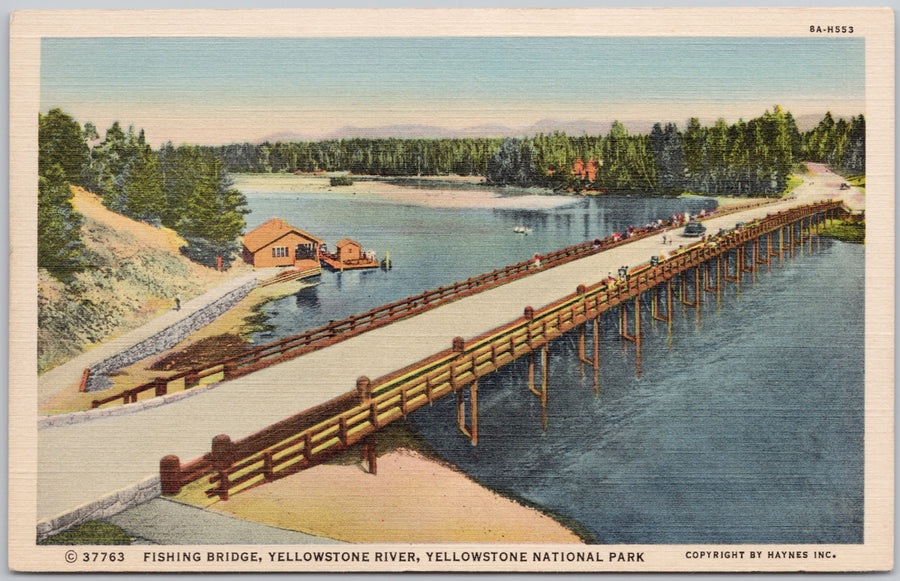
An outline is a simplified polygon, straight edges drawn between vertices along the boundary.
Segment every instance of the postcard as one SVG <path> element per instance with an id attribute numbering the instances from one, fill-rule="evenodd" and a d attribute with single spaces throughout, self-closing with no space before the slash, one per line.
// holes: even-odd
<path id="1" fill-rule="evenodd" d="M 137 10 L 14 11 L 11 22 L 10 123 L 9 557 L 13 570 L 51 572 L 666 572 L 881 571 L 893 569 L 894 27 L 890 8 Z"/>

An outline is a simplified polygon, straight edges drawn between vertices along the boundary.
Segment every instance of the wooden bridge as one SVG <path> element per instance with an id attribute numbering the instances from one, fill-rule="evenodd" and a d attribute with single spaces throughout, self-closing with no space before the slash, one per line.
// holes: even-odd
<path id="1" fill-rule="evenodd" d="M 700 293 L 722 292 L 726 284 L 740 285 L 809 242 L 824 221 L 844 212 L 838 193 L 816 188 L 810 195 L 707 219 L 708 232 L 726 231 L 723 235 L 682 248 L 661 244 L 661 232 L 647 233 L 612 247 L 598 249 L 590 242 L 557 256 L 558 265 L 525 272 L 525 266 L 510 267 L 332 325 L 332 329 L 255 353 L 235 367 L 225 382 L 226 368 L 216 369 L 191 389 L 195 377 L 165 378 L 149 391 L 185 396 L 174 403 L 154 407 L 128 394 L 84 414 L 108 414 L 85 421 L 56 423 L 38 430 L 37 521 L 77 523 L 63 518 L 79 506 L 93 505 L 156 474 L 169 495 L 190 482 L 208 481 L 209 495 L 225 499 L 241 490 L 304 469 L 353 446 L 361 446 L 373 471 L 376 467 L 371 439 L 382 427 L 439 398 L 455 394 L 459 427 L 476 444 L 478 439 L 478 379 L 519 358 L 529 358 L 529 393 L 537 394 L 546 410 L 548 343 L 565 332 L 578 332 L 580 363 L 593 369 L 596 390 L 602 381 L 602 364 L 596 353 L 600 314 L 618 308 L 623 338 L 640 353 L 642 300 L 654 318 L 670 322 L 676 300 L 695 309 L 697 318 L 702 316 Z M 634 265 L 625 280 L 608 280 L 623 265 Z M 103 501 L 90 518 L 115 510 L 114 503 Z M 665 260 L 651 265 L 650 258 L 666 252 Z"/>
<path id="2" fill-rule="evenodd" d="M 575 292 L 537 310 L 528 305 L 519 318 L 469 340 L 455 337 L 450 348 L 373 381 L 364 376 L 358 378 L 355 389 L 235 442 L 225 434 L 214 437 L 210 452 L 183 466 L 177 456 L 167 455 L 159 462 L 163 494 L 177 494 L 185 484 L 207 477 L 211 485 L 206 494 L 227 500 L 230 494 L 295 473 L 320 462 L 360 442 L 371 472 L 377 472 L 373 439 L 379 429 L 440 398 L 456 394 L 458 429 L 478 445 L 478 379 L 522 357 L 528 357 L 528 390 L 541 399 L 542 420 L 545 424 L 548 396 L 548 344 L 554 339 L 577 328 L 580 363 L 592 366 L 595 390 L 599 391 L 600 365 L 598 352 L 601 314 L 618 307 L 620 320 L 616 333 L 636 346 L 637 374 L 640 370 L 642 335 L 641 302 L 649 292 L 652 317 L 672 325 L 675 296 L 682 304 L 694 308 L 699 323 L 701 315 L 701 292 L 721 294 L 727 282 L 740 286 L 746 274 L 755 280 L 759 268 L 771 269 L 772 260 L 794 255 L 797 247 L 810 242 L 826 221 L 845 210 L 841 202 L 829 201 L 788 209 L 682 248 L 661 260 L 658 256 L 618 278 L 576 287 Z M 586 327 L 592 328 L 592 357 L 586 355 Z M 539 388 L 535 386 L 536 353 L 541 357 Z"/>

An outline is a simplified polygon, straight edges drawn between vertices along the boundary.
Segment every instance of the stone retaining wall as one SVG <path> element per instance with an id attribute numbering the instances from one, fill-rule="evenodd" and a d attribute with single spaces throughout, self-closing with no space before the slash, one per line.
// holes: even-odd
<path id="1" fill-rule="evenodd" d="M 85 386 L 85 391 L 92 392 L 108 389 L 112 384 L 107 375 L 114 371 L 128 366 L 147 357 L 161 352 L 172 347 L 200 328 L 212 322 L 242 299 L 257 285 L 257 280 L 253 279 L 220 297 L 158 333 L 139 342 L 91 366 L 89 376 Z"/>
<path id="2" fill-rule="evenodd" d="M 155 475 L 127 488 L 116 491 L 97 500 L 80 506 L 67 512 L 38 522 L 36 529 L 36 535 L 38 541 L 84 523 L 114 515 L 127 509 L 141 504 L 161 495 L 160 475 Z"/>

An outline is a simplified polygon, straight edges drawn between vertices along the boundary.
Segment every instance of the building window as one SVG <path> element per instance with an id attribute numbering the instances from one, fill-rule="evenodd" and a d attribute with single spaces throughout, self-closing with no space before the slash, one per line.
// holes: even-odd
<path id="1" fill-rule="evenodd" d="M 273 247 L 272 249 L 274 258 L 288 257 L 288 247 Z"/>

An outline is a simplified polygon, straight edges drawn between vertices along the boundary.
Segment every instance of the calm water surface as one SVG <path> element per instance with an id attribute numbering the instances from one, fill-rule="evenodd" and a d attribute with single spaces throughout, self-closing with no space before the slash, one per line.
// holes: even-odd
<path id="1" fill-rule="evenodd" d="M 574 333 L 551 344 L 549 428 L 542 430 L 539 400 L 527 391 L 525 359 L 479 381 L 479 447 L 474 447 L 455 428 L 455 402 L 449 397 L 414 413 L 409 420 L 440 454 L 482 482 L 505 489 L 577 519 L 604 543 L 862 543 L 863 499 L 863 339 L 864 247 L 822 239 L 813 250 L 759 276 L 756 286 L 745 282 L 738 296 L 731 285 L 718 302 L 714 294 L 706 294 L 699 327 L 693 309 L 677 307 L 672 332 L 645 313 L 642 375 L 636 376 L 633 346 L 619 342 L 614 315 L 602 319 L 600 395 L 595 396 L 590 368 L 581 376 Z M 390 249 L 395 269 L 323 274 L 318 285 L 267 306 L 275 331 L 256 338 L 261 342 L 288 335 L 389 302 L 551 251 L 675 213 L 709 208 L 713 202 L 695 199 L 661 200 L 635 198 L 575 199 L 571 205 L 551 210 L 431 209 L 369 199 L 348 199 L 344 194 L 252 194 L 249 229 L 276 215 L 330 243 L 347 236 L 380 253 Z M 533 228 L 532 236 L 513 235 L 516 224 Z"/>
<path id="2" fill-rule="evenodd" d="M 248 198 L 252 213 L 247 216 L 247 230 L 252 229 L 273 217 L 283 218 L 289 223 L 324 240 L 333 250 L 337 241 L 346 237 L 360 242 L 364 249 L 375 249 L 380 261 L 388 250 L 394 267 L 389 272 L 376 269 L 340 273 L 324 272 L 317 284 L 295 295 L 269 304 L 266 311 L 276 329 L 254 338 L 260 343 L 291 335 L 428 290 L 459 281 L 532 258 L 535 253 L 546 253 L 626 229 L 630 225 L 641 225 L 676 213 L 697 212 L 715 207 L 715 201 L 703 198 L 657 199 L 626 197 L 599 199 L 575 197 L 564 207 L 548 210 L 449 209 L 406 205 L 376 198 L 329 193 L 272 193 L 249 193 Z M 512 229 L 519 224 L 533 229 L 530 235 L 515 234 Z"/>

